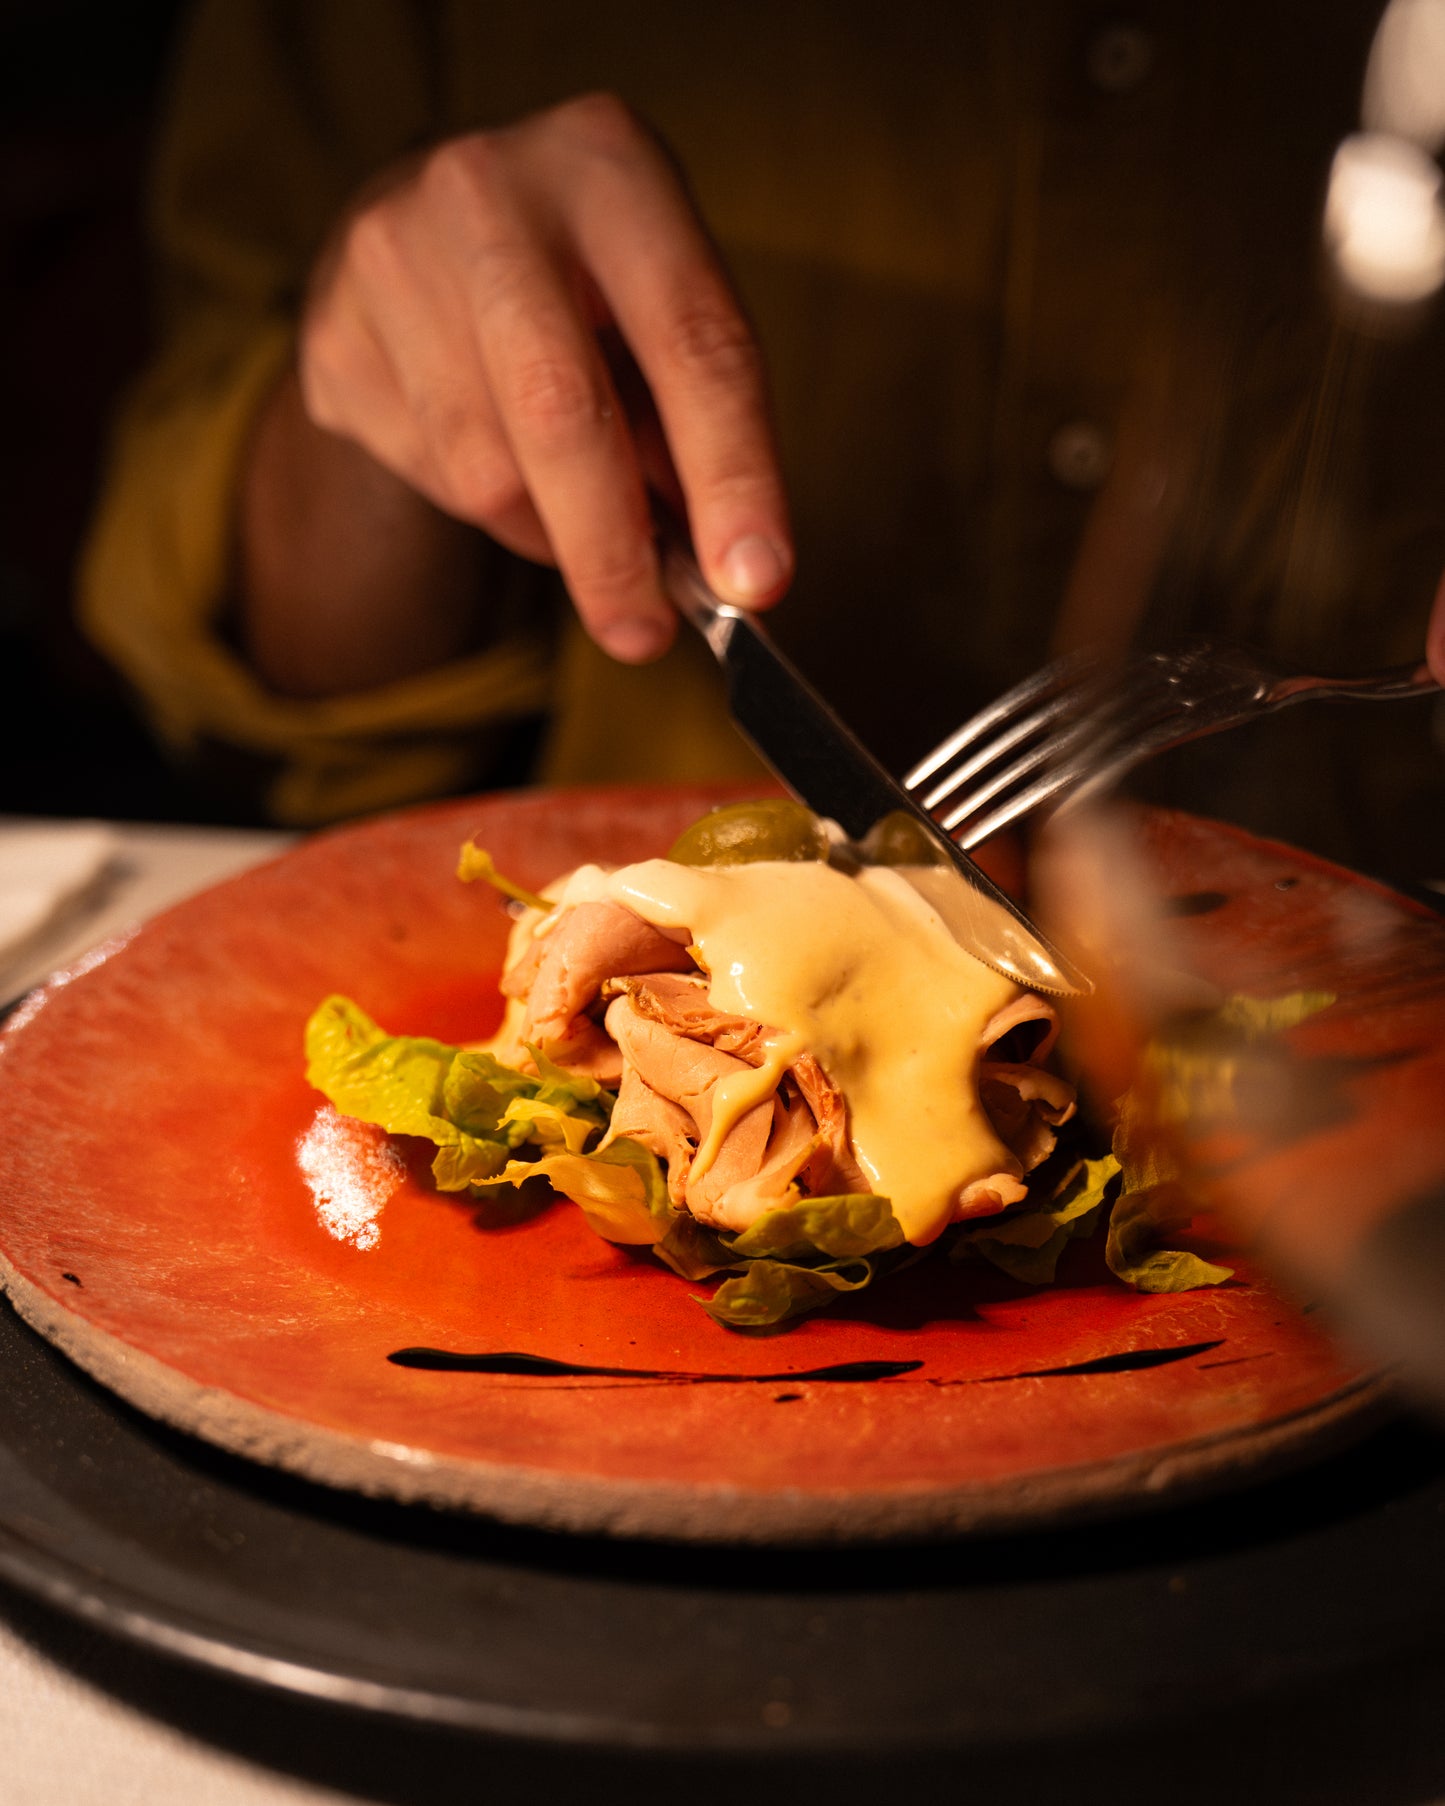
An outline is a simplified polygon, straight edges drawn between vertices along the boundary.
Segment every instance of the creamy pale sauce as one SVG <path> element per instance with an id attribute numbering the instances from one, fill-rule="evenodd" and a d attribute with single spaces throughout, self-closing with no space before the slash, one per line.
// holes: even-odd
<path id="1" fill-rule="evenodd" d="M 712 1090 L 711 1101 L 712 1115 L 707 1135 L 699 1146 L 689 1168 L 689 1183 L 700 1179 L 713 1165 L 727 1136 L 744 1115 L 773 1095 L 787 1070 L 807 1048 L 801 1034 L 782 1034 L 770 1038 L 765 1045 L 765 1058 L 759 1067 L 750 1067 L 721 1079 Z"/>
<path id="2" fill-rule="evenodd" d="M 936 872 L 906 875 L 898 868 L 865 868 L 854 877 L 822 863 L 762 863 L 701 868 L 656 859 L 610 872 L 583 866 L 563 884 L 557 899 L 564 907 L 586 901 L 616 900 L 659 928 L 684 930 L 702 953 L 714 1007 L 758 1021 L 810 1050 L 847 1101 L 852 1148 L 874 1191 L 888 1198 L 909 1242 L 930 1243 L 948 1225 L 964 1186 L 995 1173 L 1018 1173 L 1018 1163 L 996 1136 L 978 1098 L 977 1065 L 987 1022 L 1020 992 L 1017 984 L 994 973 L 959 944 L 936 904 L 957 921 Z M 926 899 L 912 877 L 924 877 L 932 900 Z"/>

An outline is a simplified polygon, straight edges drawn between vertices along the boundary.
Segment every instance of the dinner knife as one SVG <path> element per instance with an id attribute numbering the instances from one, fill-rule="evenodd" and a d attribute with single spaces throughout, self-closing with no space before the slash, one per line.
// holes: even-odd
<path id="1" fill-rule="evenodd" d="M 679 528 L 659 511 L 659 557 L 664 588 L 675 606 L 699 630 L 723 669 L 732 719 L 767 764 L 800 802 L 858 842 L 889 815 L 905 815 L 970 886 L 965 924 L 971 951 L 985 964 L 1028 989 L 1062 995 L 1083 995 L 1094 989 L 1089 978 L 1038 929 L 1012 900 L 940 829 L 869 752 L 779 650 L 756 615 L 719 599 L 707 584 Z"/>

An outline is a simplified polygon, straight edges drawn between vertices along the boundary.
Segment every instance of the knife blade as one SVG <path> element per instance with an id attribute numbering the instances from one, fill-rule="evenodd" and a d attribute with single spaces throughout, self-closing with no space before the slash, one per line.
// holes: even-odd
<path id="1" fill-rule="evenodd" d="M 800 802 L 858 842 L 889 815 L 905 815 L 970 886 L 962 913 L 970 950 L 987 966 L 1027 988 L 1062 995 L 1086 995 L 1094 989 L 1091 980 L 1029 920 L 1022 910 L 941 830 L 870 753 L 779 650 L 755 614 L 725 602 L 712 593 L 679 530 L 661 516 L 659 555 L 663 586 L 676 607 L 702 634 L 723 671 L 733 720 L 766 763 Z"/>

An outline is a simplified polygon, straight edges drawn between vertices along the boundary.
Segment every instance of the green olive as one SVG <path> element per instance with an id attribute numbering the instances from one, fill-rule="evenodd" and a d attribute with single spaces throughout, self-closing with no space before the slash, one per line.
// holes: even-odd
<path id="1" fill-rule="evenodd" d="M 868 863 L 880 865 L 931 865 L 939 862 L 940 851 L 921 824 L 905 810 L 890 813 L 879 820 L 864 839 L 861 850 Z"/>
<path id="2" fill-rule="evenodd" d="M 802 805 L 789 799 L 766 799 L 721 806 L 691 825 L 674 844 L 667 857 L 675 862 L 696 866 L 728 865 L 764 861 L 825 861 L 831 845 L 820 821 Z"/>

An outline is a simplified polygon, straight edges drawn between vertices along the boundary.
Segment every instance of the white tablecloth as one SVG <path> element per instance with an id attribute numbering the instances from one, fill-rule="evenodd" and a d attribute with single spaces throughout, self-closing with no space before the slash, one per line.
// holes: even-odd
<path id="1" fill-rule="evenodd" d="M 57 1661 L 0 1617 L 0 1800 L 7 1806 L 284 1806 L 356 1798 L 277 1774 L 197 1739 L 127 1704 Z M 290 837 L 276 832 L 115 824 L 115 856 L 84 898 L 68 904 L 51 927 L 28 937 L 21 958 L 0 964 L 0 1001 L 12 998 L 93 947 L 176 902 L 279 851 Z M 0 817 L 0 846 L 25 838 L 27 851 L 38 829 L 72 827 Z"/>
<path id="2" fill-rule="evenodd" d="M 78 897 L 64 897 L 52 923 L 27 935 L 13 957 L 0 945 L 0 1004 L 14 997 L 90 949 L 181 900 L 280 851 L 293 836 L 277 831 L 158 825 L 49 822 L 0 815 L 0 863 L 7 846 L 23 845 L 28 854 L 50 833 L 60 847 L 77 831 L 88 836 L 102 830 L 113 845 L 113 853 Z"/>
<path id="3" fill-rule="evenodd" d="M 284 1776 L 207 1743 L 138 1710 L 53 1660 L 0 1619 L 0 1797 L 7 1806 L 194 1806 L 319 1806 L 357 1797 Z"/>

